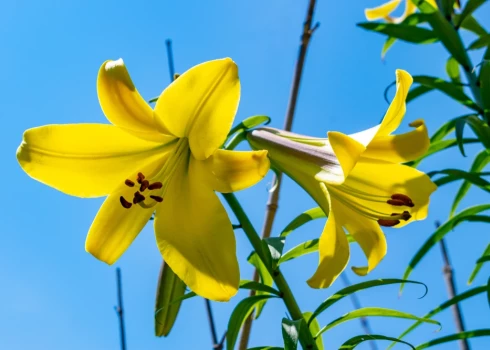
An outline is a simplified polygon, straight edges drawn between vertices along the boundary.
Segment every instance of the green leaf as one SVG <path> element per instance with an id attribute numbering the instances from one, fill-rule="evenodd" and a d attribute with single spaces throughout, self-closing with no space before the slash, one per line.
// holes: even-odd
<path id="1" fill-rule="evenodd" d="M 490 121 L 490 61 L 484 61 L 481 67 L 479 80 L 480 82 L 480 90 L 482 102 L 483 103 L 484 115 L 487 121 Z M 490 51 L 490 46 L 489 49 Z"/>
<path id="2" fill-rule="evenodd" d="M 480 141 L 485 147 L 489 152 L 490 150 L 490 128 L 488 124 L 479 118 L 475 115 L 471 115 L 467 117 L 466 118 L 466 123 L 471 127 L 473 131 L 477 136 Z"/>
<path id="3" fill-rule="evenodd" d="M 157 337 L 166 336 L 169 334 L 174 324 L 178 314 L 186 288 L 185 284 L 172 270 L 169 265 L 164 262 L 163 261 L 158 282 L 155 307 L 155 334 Z M 178 302 L 174 300 L 179 299 Z"/>
<path id="4" fill-rule="evenodd" d="M 385 42 L 382 48 L 381 57 L 383 60 L 388 51 L 393 45 L 396 41 L 396 38 L 392 37 L 388 37 Z"/>
<path id="5" fill-rule="evenodd" d="M 486 35 L 487 33 L 484 27 L 480 25 L 480 24 L 473 16 L 469 16 L 464 19 L 464 20 L 461 25 L 461 28 L 472 32 L 479 36 Z M 457 21 L 460 15 L 455 15 L 454 17 L 456 21 Z"/>
<path id="6" fill-rule="evenodd" d="M 434 316 L 444 310 L 452 306 L 465 300 L 473 297 L 477 295 L 485 292 L 490 287 L 486 286 L 480 286 L 466 291 L 446 301 L 440 305 L 423 316 L 423 318 L 430 318 Z M 402 339 L 423 323 L 422 321 L 417 321 L 400 335 L 397 339 Z M 391 349 L 396 344 L 392 343 L 387 349 Z"/>
<path id="7" fill-rule="evenodd" d="M 467 181 L 480 187 L 486 188 L 490 193 L 490 182 L 482 178 L 483 175 L 490 175 L 490 173 L 484 173 L 476 172 L 478 173 L 471 172 L 467 172 L 462 170 L 456 169 L 443 169 L 445 170 L 427 172 L 427 175 L 431 177 L 431 178 L 436 175 L 443 174 L 448 175 L 440 180 L 443 181 L 435 180 L 434 182 L 437 186 L 441 186 L 448 183 L 459 180 L 463 179 Z"/>
<path id="8" fill-rule="evenodd" d="M 426 1 L 417 1 L 416 4 L 420 11 L 428 16 L 428 21 L 435 35 L 442 43 L 453 57 L 461 64 L 466 71 L 470 71 L 472 69 L 463 43 L 459 35 L 453 26 L 444 16 L 441 12 L 433 7 Z"/>
<path id="9" fill-rule="evenodd" d="M 299 215 L 290 222 L 283 230 L 280 235 L 282 237 L 288 236 L 291 232 L 305 224 L 315 219 L 321 218 L 325 218 L 326 216 L 322 209 L 320 207 L 316 207 L 308 210 Z"/>
<path id="10" fill-rule="evenodd" d="M 486 255 L 481 257 L 477 260 L 477 263 L 482 263 L 490 261 L 490 255 Z"/>
<path id="11" fill-rule="evenodd" d="M 254 266 L 258 271 L 261 283 L 272 288 L 273 283 L 273 279 L 267 268 L 259 257 L 255 251 L 248 258 L 248 262 Z M 267 301 L 268 300 L 263 300 L 257 304 L 256 309 L 254 315 L 254 319 L 258 319 L 260 315 Z M 257 291 L 256 294 L 258 295 L 262 295 L 265 293 L 262 291 Z"/>
<path id="12" fill-rule="evenodd" d="M 259 303 L 265 300 L 272 298 L 278 298 L 272 295 L 267 294 L 265 295 L 257 295 L 246 298 L 240 301 L 233 311 L 230 317 L 227 329 L 226 340 L 227 338 L 226 347 L 227 350 L 233 350 L 239 333 L 242 325 L 246 319 L 252 312 L 254 308 Z"/>
<path id="13" fill-rule="evenodd" d="M 309 331 L 310 329 L 311 334 L 316 334 L 320 331 L 320 327 L 319 323 L 317 319 L 313 319 L 310 323 L 311 316 L 312 318 L 313 313 L 308 311 L 303 313 L 303 316 L 306 322 L 309 326 Z M 323 339 L 321 335 L 317 337 L 316 338 L 315 340 L 318 350 L 324 350 L 324 348 Z"/>
<path id="14" fill-rule="evenodd" d="M 406 99 L 406 103 L 408 103 L 413 100 L 426 93 L 434 90 L 434 88 L 423 85 L 419 85 L 421 86 L 417 86 L 411 89 L 410 90 L 408 94 Z"/>
<path id="15" fill-rule="evenodd" d="M 365 308 L 360 308 L 345 314 L 331 322 L 322 328 L 319 332 L 315 337 L 316 337 L 328 330 L 329 330 L 338 325 L 347 321 L 363 317 L 383 317 L 398 318 L 415 320 L 437 325 L 441 328 L 441 324 L 437 321 L 430 319 L 417 317 L 417 316 L 407 313 L 392 309 L 383 308 L 375 307 L 367 307 Z"/>
<path id="16" fill-rule="evenodd" d="M 475 50 L 480 49 L 486 47 L 490 45 L 490 34 L 485 34 L 477 39 L 471 43 L 467 49 L 468 50 Z"/>
<path id="17" fill-rule="evenodd" d="M 485 149 L 476 156 L 474 161 L 469 171 L 473 173 L 481 172 L 484 168 L 490 161 L 490 155 Z M 469 190 L 472 184 L 472 182 L 465 180 L 462 184 L 457 193 L 453 202 L 450 213 L 450 216 L 453 216 L 455 211 L 456 211 L 457 207 L 461 201 L 465 196 Z"/>
<path id="18" fill-rule="evenodd" d="M 285 349 L 281 347 L 267 346 L 258 346 L 260 347 L 256 347 L 247 349 L 248 350 L 283 350 Z"/>
<path id="19" fill-rule="evenodd" d="M 476 277 L 478 273 L 481 269 L 483 265 L 484 262 L 481 262 L 477 261 L 477 263 L 474 268 L 471 274 L 467 283 L 469 285 L 473 282 Z M 490 244 L 488 244 L 486 248 L 482 254 L 482 257 L 490 255 Z"/>
<path id="20" fill-rule="evenodd" d="M 458 147 L 461 153 L 465 158 L 466 156 L 464 150 L 463 138 L 464 128 L 466 121 L 464 118 L 459 118 L 456 120 L 455 129 L 455 134 L 458 145 Z"/>
<path id="21" fill-rule="evenodd" d="M 447 95 L 453 99 L 466 106 L 477 111 L 480 111 L 480 107 L 476 103 L 472 101 L 470 97 L 463 92 L 460 85 L 450 82 L 444 80 L 440 78 L 420 75 L 421 76 L 413 76 L 414 82 L 440 91 Z"/>
<path id="22" fill-rule="evenodd" d="M 299 257 L 308 254 L 318 251 L 319 239 L 312 239 L 299 244 L 285 253 L 283 255 L 279 261 L 278 265 L 279 265 L 285 262 Z M 355 241 L 350 234 L 346 234 L 349 243 L 355 243 Z"/>
<path id="23" fill-rule="evenodd" d="M 230 150 L 235 149 L 238 144 L 246 139 L 246 132 L 249 130 L 261 125 L 266 125 L 270 123 L 271 119 L 268 116 L 259 115 L 255 116 L 252 116 L 245 119 L 230 130 L 228 134 L 228 138 L 229 140 L 224 147 L 225 149 Z"/>
<path id="24" fill-rule="evenodd" d="M 438 40 L 437 37 L 433 31 L 425 28 L 400 23 L 400 24 L 385 23 L 373 22 L 363 22 L 356 25 L 367 30 L 376 32 L 387 35 L 390 37 L 409 42 L 421 44 L 426 43 L 432 43 Z"/>
<path id="25" fill-rule="evenodd" d="M 365 341 L 380 340 L 388 340 L 396 342 L 405 344 L 409 346 L 413 349 L 415 350 L 415 347 L 411 344 L 407 342 L 399 340 L 399 339 L 382 335 L 368 334 L 366 335 L 361 335 L 350 338 L 350 339 L 343 343 L 339 350 L 349 350 L 354 349 L 358 345 L 363 342 Z"/>
<path id="26" fill-rule="evenodd" d="M 410 166 L 415 167 L 423 160 L 429 156 L 444 150 L 448 149 L 457 145 L 457 139 L 448 139 L 446 140 L 442 140 L 432 143 L 429 147 L 428 151 L 421 157 L 417 160 L 405 163 L 406 165 Z M 464 138 L 461 142 L 465 144 L 477 143 L 481 141 L 475 138 Z"/>
<path id="27" fill-rule="evenodd" d="M 454 57 L 449 57 L 449 58 L 446 63 L 446 71 L 448 75 L 453 83 L 461 83 L 460 69 L 459 64 L 456 59 L 452 58 Z"/>
<path id="28" fill-rule="evenodd" d="M 474 11 L 487 1 L 488 0 L 468 0 L 465 7 L 455 22 L 455 27 L 458 28 L 460 27 L 462 22 L 469 16 L 472 15 Z"/>
<path id="29" fill-rule="evenodd" d="M 464 221 L 465 217 L 471 216 L 479 213 L 486 210 L 490 209 L 490 204 L 486 204 L 482 205 L 479 205 L 468 208 L 446 221 L 445 223 L 436 229 L 436 230 L 422 246 L 411 260 L 403 276 L 403 279 L 407 279 L 413 270 L 433 246 L 435 245 L 451 230 L 458 224 Z M 400 293 L 403 288 L 403 283 L 400 290 Z"/>
<path id="30" fill-rule="evenodd" d="M 312 322 L 319 315 L 328 308 L 342 299 L 347 296 L 355 292 L 363 290 L 374 287 L 393 284 L 403 284 L 405 283 L 416 284 L 424 286 L 425 290 L 424 295 L 420 298 L 422 298 L 426 295 L 428 291 L 427 286 L 423 283 L 415 281 L 410 280 L 394 279 L 379 279 L 377 280 L 372 280 L 363 282 L 349 286 L 340 290 L 331 296 L 321 303 L 313 313 L 308 322 Z"/>
<path id="31" fill-rule="evenodd" d="M 270 286 L 266 285 L 262 283 L 248 280 L 241 280 L 240 283 L 239 287 L 240 289 L 244 289 L 253 290 L 257 292 L 262 292 L 279 296 L 282 294 L 274 288 Z"/>
<path id="32" fill-rule="evenodd" d="M 282 322 L 282 332 L 284 344 L 284 350 L 295 350 L 297 349 L 299 337 L 301 326 L 303 319 L 293 321 L 283 317 Z"/>
<path id="33" fill-rule="evenodd" d="M 434 339 L 426 343 L 420 345 L 416 347 L 416 350 L 420 350 L 437 345 L 445 343 L 462 339 L 466 339 L 485 336 L 490 336 L 490 329 L 481 329 L 479 330 L 467 331 L 455 334 Z"/>
<path id="34" fill-rule="evenodd" d="M 272 261 L 272 270 L 276 270 L 278 263 L 281 258 L 284 247 L 285 241 L 285 237 L 270 237 L 265 239 L 264 238 L 265 244 L 266 243 L 269 250 Z"/>
<path id="35" fill-rule="evenodd" d="M 431 143 L 442 140 L 442 139 L 450 133 L 455 130 L 455 126 L 456 122 L 459 118 L 455 118 L 448 121 L 441 126 L 433 135 L 430 139 Z"/>

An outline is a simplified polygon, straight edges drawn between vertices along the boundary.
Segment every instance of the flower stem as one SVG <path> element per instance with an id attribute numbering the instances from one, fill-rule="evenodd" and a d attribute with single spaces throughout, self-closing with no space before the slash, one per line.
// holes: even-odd
<path id="1" fill-rule="evenodd" d="M 260 237 L 236 197 L 233 193 L 227 193 L 223 195 L 242 227 L 242 228 L 257 254 L 267 267 L 279 291 L 281 292 L 282 298 L 289 313 L 293 320 L 304 319 L 303 315 L 289 286 L 283 274 L 279 269 L 273 270 L 268 266 L 266 258 L 262 248 L 262 242 Z M 318 349 L 315 341 L 305 322 L 304 323 L 300 330 L 300 340 L 301 344 L 304 349 Z"/>

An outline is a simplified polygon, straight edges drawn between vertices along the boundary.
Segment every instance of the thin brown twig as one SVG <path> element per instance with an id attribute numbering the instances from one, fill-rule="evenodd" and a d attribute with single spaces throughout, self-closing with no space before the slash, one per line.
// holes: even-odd
<path id="1" fill-rule="evenodd" d="M 443 270 L 443 274 L 447 289 L 449 298 L 451 299 L 455 297 L 457 293 L 454 277 L 453 268 L 452 268 L 445 240 L 443 237 L 439 242 L 444 263 Z M 455 303 L 451 307 L 456 328 L 457 332 L 460 333 L 464 332 L 465 330 L 464 322 L 459 303 Z M 459 339 L 459 346 L 461 350 L 469 350 L 470 348 L 469 343 L 467 339 Z M 440 223 L 436 221 L 436 228 L 440 227 Z"/>
<path id="2" fill-rule="evenodd" d="M 309 0 L 307 12 L 303 27 L 298 56 L 293 77 L 293 81 L 292 85 L 286 114 L 283 129 L 287 131 L 291 130 L 295 112 L 306 54 L 309 43 L 313 33 L 319 26 L 319 22 L 313 25 L 313 17 L 315 9 L 316 0 Z M 273 178 L 273 183 L 276 184 L 274 191 L 271 192 L 266 207 L 266 211 L 264 223 L 262 230 L 262 238 L 270 237 L 272 227 L 278 207 L 279 196 L 282 174 L 278 173 Z M 239 346 L 239 350 L 246 350 L 250 336 L 251 329 L 253 318 L 253 312 L 247 319 L 243 326 Z M 253 280 L 258 282 L 259 278 L 257 270 L 254 270 Z M 255 295 L 255 291 L 251 290 L 250 296 Z"/>

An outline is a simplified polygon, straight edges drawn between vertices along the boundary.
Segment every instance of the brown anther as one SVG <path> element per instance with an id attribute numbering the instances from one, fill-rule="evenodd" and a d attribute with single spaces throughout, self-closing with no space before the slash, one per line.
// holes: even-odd
<path id="1" fill-rule="evenodd" d="M 393 194 L 390 199 L 403 201 L 404 205 L 410 207 L 414 207 L 414 204 L 410 197 L 406 196 L 408 195 L 400 194 Z"/>
<path id="2" fill-rule="evenodd" d="M 402 200 L 396 199 L 391 199 L 386 201 L 388 202 L 386 203 L 396 206 L 404 206 L 405 204 Z"/>
<path id="3" fill-rule="evenodd" d="M 391 227 L 392 227 L 400 223 L 400 220 L 396 220 L 382 219 L 377 220 L 377 221 L 380 226 Z"/>
<path id="4" fill-rule="evenodd" d="M 139 192 L 135 192 L 133 200 L 133 204 L 137 204 L 145 200 L 145 196 L 144 196 L 140 193 Z"/>
<path id="5" fill-rule="evenodd" d="M 157 182 L 150 184 L 148 187 L 149 190 L 153 190 L 162 188 L 163 186 L 161 182 Z"/>
<path id="6" fill-rule="evenodd" d="M 140 191 L 141 192 L 142 192 L 146 190 L 149 186 L 149 182 L 148 180 L 144 180 L 141 182 Z"/>
<path id="7" fill-rule="evenodd" d="M 126 178 L 125 183 L 128 187 L 134 187 L 135 183 L 132 181 L 128 179 L 127 180 Z"/>
<path id="8" fill-rule="evenodd" d="M 408 211 L 404 211 L 401 215 L 402 215 L 402 219 L 405 221 L 406 221 L 410 220 L 412 216 L 411 215 Z"/>
<path id="9" fill-rule="evenodd" d="M 150 194 L 150 198 L 154 199 L 155 201 L 160 203 L 161 202 L 163 201 L 163 198 L 159 196 L 151 195 Z"/>
<path id="10" fill-rule="evenodd" d="M 123 207 L 127 209 L 131 208 L 132 204 L 133 203 L 128 202 L 123 196 L 120 196 L 120 202 Z"/>
<path id="11" fill-rule="evenodd" d="M 140 171 L 137 175 L 137 181 L 140 185 L 142 182 L 145 178 L 145 177 Z"/>

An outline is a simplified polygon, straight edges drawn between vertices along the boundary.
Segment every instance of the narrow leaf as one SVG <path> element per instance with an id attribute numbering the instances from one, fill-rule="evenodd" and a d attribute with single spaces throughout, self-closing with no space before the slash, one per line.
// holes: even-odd
<path id="1" fill-rule="evenodd" d="M 475 50 L 480 49 L 486 47 L 490 45 L 490 34 L 487 34 L 480 37 L 471 43 L 467 49 L 468 50 Z"/>
<path id="2" fill-rule="evenodd" d="M 485 147 L 489 152 L 490 150 L 490 128 L 488 124 L 475 115 L 471 115 L 467 117 L 466 118 L 466 123 L 471 127 L 473 131 L 477 136 L 480 141 Z"/>
<path id="3" fill-rule="evenodd" d="M 405 283 L 422 285 L 425 289 L 425 291 L 421 298 L 422 298 L 426 295 L 428 290 L 426 284 L 419 282 L 410 280 L 394 279 L 379 279 L 377 280 L 367 281 L 352 285 L 349 286 L 340 290 L 331 296 L 321 303 L 313 313 L 309 320 L 310 324 L 319 315 L 323 312 L 328 308 L 342 299 L 347 296 L 358 291 L 380 286 L 394 284 L 403 284 Z"/>
<path id="4" fill-rule="evenodd" d="M 477 214 L 483 211 L 490 209 L 490 204 L 486 204 L 482 205 L 479 205 L 468 208 L 451 218 L 438 228 L 436 230 L 422 246 L 411 260 L 403 276 L 403 279 L 407 279 L 413 270 L 418 264 L 425 256 L 431 248 L 439 242 L 450 231 L 459 223 L 463 221 L 465 217 Z M 400 293 L 403 288 L 403 283 L 400 290 Z"/>
<path id="5" fill-rule="evenodd" d="M 269 272 L 267 268 L 262 261 L 254 251 L 248 258 L 248 262 L 254 266 L 258 271 L 261 283 L 272 288 L 273 283 L 273 279 Z M 266 299 L 257 304 L 256 309 L 254 314 L 254 318 L 257 319 L 260 315 L 267 301 Z M 265 293 L 262 291 L 257 291 L 256 294 L 261 295 Z"/>
<path id="6" fill-rule="evenodd" d="M 455 134 L 459 150 L 463 156 L 463 157 L 467 157 L 466 156 L 464 149 L 463 139 L 464 127 L 466 123 L 466 119 L 464 118 L 459 118 L 456 120 L 455 129 Z"/>
<path id="7" fill-rule="evenodd" d="M 285 241 L 285 237 L 270 237 L 263 240 L 266 242 L 266 243 L 269 250 L 272 261 L 272 268 L 274 271 L 277 267 L 278 263 L 281 258 L 284 247 Z"/>
<path id="8" fill-rule="evenodd" d="M 472 16 L 469 16 L 465 18 L 461 24 L 461 28 L 472 32 L 479 36 L 482 36 L 487 34 L 487 32 L 483 26 Z M 458 19 L 460 15 L 454 15 L 455 21 L 458 21 Z"/>
<path id="9" fill-rule="evenodd" d="M 425 28 L 404 24 L 378 23 L 380 22 L 364 22 L 362 23 L 358 23 L 357 25 L 362 28 L 370 31 L 374 31 L 401 40 L 413 43 L 432 43 L 439 40 L 433 31 Z"/>
<path id="10" fill-rule="evenodd" d="M 278 265 L 279 265 L 285 262 L 299 257 L 308 254 L 318 251 L 319 239 L 312 239 L 299 244 L 285 253 L 283 255 L 279 261 Z M 346 234 L 347 240 L 348 238 L 349 243 L 355 243 L 355 241 L 350 234 Z"/>
<path id="11" fill-rule="evenodd" d="M 270 295 L 257 295 L 255 296 L 249 297 L 240 301 L 233 311 L 230 317 L 228 325 L 226 339 L 227 339 L 226 346 L 226 350 L 233 350 L 241 327 L 246 319 L 250 314 L 259 302 L 272 298 L 276 298 L 276 296 Z"/>
<path id="12" fill-rule="evenodd" d="M 405 164 L 409 166 L 416 167 L 421 161 L 430 156 L 434 154 L 445 150 L 453 147 L 457 145 L 457 139 L 448 139 L 446 140 L 442 140 L 431 143 L 427 152 L 421 157 L 417 160 L 405 163 Z M 476 143 L 480 142 L 479 139 L 473 138 L 464 138 L 461 142 L 464 144 L 469 144 Z"/>
<path id="13" fill-rule="evenodd" d="M 479 329 L 481 330 L 476 330 L 463 332 L 435 339 L 428 342 L 420 345 L 416 347 L 416 350 L 420 350 L 437 345 L 462 339 L 466 339 L 485 336 L 490 336 L 490 329 Z"/>
<path id="14" fill-rule="evenodd" d="M 406 103 L 408 103 L 413 100 L 426 93 L 434 90 L 434 88 L 423 85 L 419 85 L 421 86 L 417 86 L 411 89 L 410 90 L 408 94 L 406 99 Z"/>
<path id="15" fill-rule="evenodd" d="M 262 283 L 248 280 L 241 280 L 240 283 L 239 288 L 242 289 L 246 289 L 264 292 L 265 293 L 273 294 L 279 296 L 281 295 L 281 293 L 272 287 L 269 286 Z"/>
<path id="16" fill-rule="evenodd" d="M 490 61 L 487 61 L 482 64 L 479 78 L 480 84 L 480 90 L 484 111 L 484 115 L 487 121 L 490 121 Z M 489 49 L 490 51 L 490 46 Z"/>
<path id="17" fill-rule="evenodd" d="M 395 338 L 382 335 L 370 334 L 366 334 L 368 335 L 361 335 L 350 338 L 350 339 L 343 343 L 339 350 L 349 350 L 353 349 L 363 342 L 367 341 L 378 340 L 388 340 L 399 343 L 402 343 L 409 346 L 410 347 L 415 350 L 415 347 L 411 344 L 407 342 Z"/>
<path id="18" fill-rule="evenodd" d="M 174 324 L 181 306 L 182 300 L 176 301 L 173 301 L 180 298 L 185 295 L 186 286 L 184 282 L 175 274 L 168 264 L 163 262 L 162 265 L 158 282 L 155 307 L 155 335 L 158 337 L 163 336 L 167 336 L 170 332 Z"/>
<path id="19" fill-rule="evenodd" d="M 469 285 L 473 282 L 476 277 L 478 273 L 481 269 L 483 265 L 484 262 L 478 262 L 477 260 L 477 263 L 471 274 L 467 283 Z M 486 248 L 482 254 L 482 257 L 490 255 L 490 244 L 488 244 Z"/>
<path id="20" fill-rule="evenodd" d="M 460 68 L 458 61 L 453 57 L 449 57 L 449 58 L 446 63 L 446 71 L 448 75 L 453 83 L 459 84 L 461 83 Z M 462 89 L 462 86 L 459 86 L 460 89 Z"/>
<path id="21" fill-rule="evenodd" d="M 326 325 L 320 331 L 315 337 L 336 326 L 347 321 L 363 317 L 383 317 L 398 318 L 416 320 L 428 323 L 437 325 L 441 328 L 441 324 L 437 321 L 430 319 L 425 318 L 421 318 L 411 314 L 392 309 L 373 307 L 367 307 L 365 308 L 360 308 L 345 314 Z"/>
<path id="22" fill-rule="evenodd" d="M 473 14 L 474 11 L 478 9 L 481 5 L 485 3 L 487 0 L 469 0 L 455 23 L 456 28 L 460 27 L 462 22 L 469 16 Z"/>
<path id="23" fill-rule="evenodd" d="M 436 186 L 441 186 L 444 184 L 455 181 L 463 179 L 471 183 L 480 187 L 485 188 L 490 191 L 490 182 L 482 178 L 482 176 L 490 174 L 486 172 L 485 173 L 477 172 L 467 172 L 462 170 L 456 169 L 445 169 L 438 171 L 432 171 L 427 173 L 428 176 L 432 177 L 436 175 L 443 174 L 448 175 L 444 178 L 444 181 L 439 181 L 435 180 Z"/>
<path id="24" fill-rule="evenodd" d="M 300 227 L 306 223 L 319 218 L 325 218 L 326 216 L 322 209 L 320 207 L 316 207 L 308 210 L 299 215 L 290 222 L 283 230 L 280 235 L 282 237 L 288 236 L 291 232 Z"/>
<path id="25" fill-rule="evenodd" d="M 296 350 L 298 345 L 300 330 L 303 319 L 297 320 L 295 321 L 284 318 L 282 320 L 282 332 L 284 344 L 284 350 Z"/>
<path id="26" fill-rule="evenodd" d="M 305 320 L 309 326 L 309 331 L 310 329 L 311 334 L 316 334 L 320 331 L 320 327 L 319 323 L 317 319 L 313 319 L 310 323 L 311 316 L 312 318 L 313 313 L 308 311 L 303 313 L 303 316 Z M 323 339 L 321 335 L 317 337 L 316 338 L 315 340 L 318 350 L 324 350 L 324 348 Z"/>

